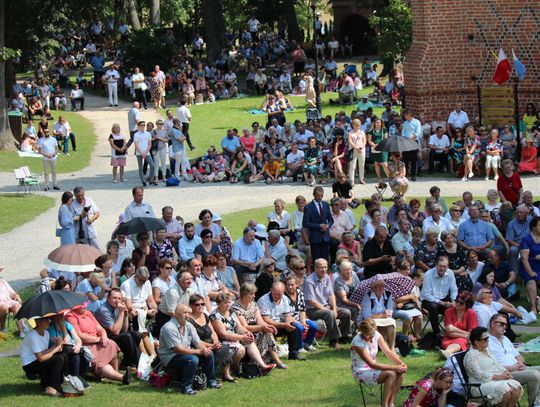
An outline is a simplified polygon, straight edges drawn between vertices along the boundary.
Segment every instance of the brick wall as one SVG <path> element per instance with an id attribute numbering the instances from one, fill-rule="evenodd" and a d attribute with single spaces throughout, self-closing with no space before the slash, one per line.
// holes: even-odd
<path id="1" fill-rule="evenodd" d="M 407 92 L 407 105 L 415 115 L 424 114 L 427 120 L 446 119 L 458 101 L 463 103 L 464 107 L 472 120 L 478 116 L 477 97 L 477 84 L 483 87 L 495 86 L 492 77 L 495 70 L 497 59 L 491 52 L 497 53 L 502 46 L 511 62 L 511 49 L 514 48 L 517 56 L 528 69 L 524 81 L 519 83 L 520 93 L 520 110 L 524 111 L 526 102 L 535 102 L 536 107 L 540 109 L 540 0 L 413 0 L 412 4 L 413 22 L 413 41 L 404 64 L 404 74 Z"/>

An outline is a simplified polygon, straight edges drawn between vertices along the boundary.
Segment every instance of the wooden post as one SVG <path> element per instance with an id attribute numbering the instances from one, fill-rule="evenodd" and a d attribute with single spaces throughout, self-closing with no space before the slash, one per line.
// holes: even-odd
<path id="1" fill-rule="evenodd" d="M 522 148 L 520 130 L 520 119 L 519 96 L 519 80 L 516 75 L 514 86 L 514 101 L 515 113 L 514 118 L 516 129 L 516 141 L 517 141 L 515 153 L 515 161 L 518 162 L 521 160 L 521 154 Z"/>
<path id="2" fill-rule="evenodd" d="M 479 121 L 479 125 L 482 126 L 482 110 L 481 93 L 481 89 L 479 84 L 477 84 L 477 97 L 478 109 Z"/>

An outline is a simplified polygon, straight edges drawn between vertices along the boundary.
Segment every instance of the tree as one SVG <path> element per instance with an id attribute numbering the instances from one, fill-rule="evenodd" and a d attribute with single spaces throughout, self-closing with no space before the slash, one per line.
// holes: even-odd
<path id="1" fill-rule="evenodd" d="M 131 25 L 134 30 L 139 30 L 142 28 L 138 13 L 137 7 L 136 0 L 128 0 L 129 18 L 130 16 Z"/>
<path id="2" fill-rule="evenodd" d="M 158 26 L 161 24 L 160 9 L 160 0 L 152 0 L 151 3 L 151 24 L 154 26 Z"/>
<path id="3" fill-rule="evenodd" d="M 17 56 L 20 52 L 4 47 L 5 43 L 4 36 L 5 38 L 5 17 L 6 9 L 4 1 L 0 1 L 0 150 L 15 150 L 16 142 L 11 132 L 8 119 L 6 104 L 6 84 L 4 79 L 5 77 L 5 62 L 10 59 Z"/>
<path id="4" fill-rule="evenodd" d="M 223 16 L 223 10 L 221 0 L 201 0 L 201 9 L 205 32 L 205 37 L 207 56 L 208 61 L 214 61 L 219 55 L 225 44 L 225 22 Z"/>
<path id="5" fill-rule="evenodd" d="M 301 37 L 296 11 L 294 2 L 290 0 L 285 0 L 282 6 L 284 10 L 283 11 L 286 17 L 287 25 L 287 31 L 289 39 L 293 39 L 298 42 L 302 40 Z"/>
<path id="6" fill-rule="evenodd" d="M 393 68 L 395 63 L 402 62 L 412 42 L 412 16 L 410 6 L 408 2 L 404 0 L 390 0 L 388 6 L 384 8 L 381 13 L 374 13 L 370 18 L 370 24 L 377 33 L 377 41 L 379 50 L 379 54 L 383 59 L 384 65 L 383 74 L 387 74 Z"/>

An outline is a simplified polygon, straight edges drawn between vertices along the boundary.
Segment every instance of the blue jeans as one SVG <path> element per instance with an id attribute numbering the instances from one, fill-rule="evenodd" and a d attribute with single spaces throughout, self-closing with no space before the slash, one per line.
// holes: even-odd
<path id="1" fill-rule="evenodd" d="M 185 355 L 177 354 L 171 359 L 167 365 L 167 370 L 173 370 L 175 371 L 174 375 L 180 379 L 180 383 L 181 391 L 185 391 L 192 388 L 192 384 L 199 364 L 201 364 L 203 372 L 206 374 L 208 383 L 215 381 L 214 356 L 212 352 L 208 357 L 193 355 Z"/>
<path id="2" fill-rule="evenodd" d="M 303 340 L 303 335 L 305 328 L 301 323 L 297 322 L 293 323 L 297 330 L 298 349 L 304 348 L 304 345 L 308 345 L 308 346 L 312 344 L 314 340 L 318 327 L 317 322 L 307 319 L 306 323 L 308 326 L 308 332 L 306 338 L 305 344 Z"/>

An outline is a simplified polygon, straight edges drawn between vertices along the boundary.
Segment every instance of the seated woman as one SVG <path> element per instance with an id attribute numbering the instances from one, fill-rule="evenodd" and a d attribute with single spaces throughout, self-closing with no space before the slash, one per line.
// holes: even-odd
<path id="1" fill-rule="evenodd" d="M 161 303 L 162 299 L 166 292 L 170 288 L 176 284 L 176 280 L 172 275 L 173 265 L 171 261 L 165 258 L 159 259 L 158 266 L 159 273 L 152 282 L 152 294 L 155 301 L 158 306 Z"/>
<path id="2" fill-rule="evenodd" d="M 21 307 L 22 301 L 19 295 L 17 294 L 6 280 L 0 277 L 0 333 L 7 333 L 6 322 L 10 312 L 15 316 Z M 19 332 L 20 339 L 24 337 L 22 321 L 17 320 L 17 325 Z M 4 266 L 0 266 L 0 272 L 4 270 Z"/>
<path id="3" fill-rule="evenodd" d="M 221 251 L 220 246 L 213 241 L 213 231 L 209 229 L 205 229 L 200 232 L 200 236 L 202 241 L 200 244 L 195 247 L 194 254 L 196 258 L 200 260 L 204 258 L 209 255 L 214 255 Z"/>
<path id="4" fill-rule="evenodd" d="M 89 300 L 88 306 L 88 310 L 92 312 L 98 309 L 105 300 L 105 296 L 107 292 L 107 287 L 105 283 L 105 278 L 102 272 L 90 272 L 88 278 L 86 278 L 79 283 L 74 291 L 84 294 Z"/>
<path id="5" fill-rule="evenodd" d="M 240 289 L 240 296 L 231 307 L 231 311 L 237 316 L 242 327 L 253 335 L 260 355 L 264 358 L 267 353 L 274 362 L 278 368 L 283 369 L 288 367 L 280 360 L 276 350 L 276 344 L 274 336 L 277 332 L 276 328 L 272 325 L 268 324 L 263 320 L 255 300 L 255 294 L 258 288 L 254 285 L 249 283 L 243 283 Z"/>
<path id="6" fill-rule="evenodd" d="M 451 369 L 441 367 L 434 371 L 430 378 L 423 378 L 417 382 L 402 407 L 447 407 L 447 396 L 452 388 L 454 375 Z"/>
<path id="7" fill-rule="evenodd" d="M 240 286 L 237 275 L 233 267 L 227 265 L 227 260 L 225 256 L 222 252 L 215 253 L 215 257 L 217 260 L 217 264 L 216 271 L 218 279 L 222 282 L 229 292 L 233 294 L 238 299 L 239 295 Z"/>
<path id="8" fill-rule="evenodd" d="M 389 180 L 389 184 L 392 191 L 403 196 L 404 196 L 408 189 L 409 182 L 406 176 L 406 168 L 404 162 L 400 160 L 401 157 L 399 153 L 392 153 L 390 160 L 388 163 Z"/>
<path id="9" fill-rule="evenodd" d="M 29 135 L 29 134 L 25 133 L 20 143 L 20 151 L 25 152 L 31 152 L 36 151 L 36 153 L 39 149 L 37 145 L 36 138 Z"/>
<path id="10" fill-rule="evenodd" d="M 132 375 L 130 367 L 123 375 L 117 371 L 119 366 L 118 354 L 120 350 L 117 344 L 113 341 L 109 339 L 105 330 L 97 321 L 91 312 L 87 310 L 85 304 L 75 307 L 65 315 L 65 320 L 71 324 L 82 341 L 82 344 L 88 348 L 94 357 L 91 363 L 91 367 L 96 377 L 122 382 L 124 384 L 130 384 Z"/>
<path id="11" fill-rule="evenodd" d="M 210 320 L 214 329 L 222 343 L 234 349 L 233 365 L 235 370 L 238 371 L 240 363 L 246 353 L 257 363 L 262 370 L 264 374 L 269 374 L 275 368 L 276 364 L 266 364 L 261 356 L 256 344 L 254 335 L 243 327 L 235 313 L 230 310 L 232 303 L 232 294 L 228 293 L 222 293 L 216 298 L 217 308 L 210 315 Z"/>
<path id="12" fill-rule="evenodd" d="M 158 273 L 157 266 L 158 260 L 158 255 L 156 250 L 150 243 L 150 236 L 148 232 L 142 232 L 137 234 L 136 238 L 139 245 L 132 253 L 132 260 L 136 268 L 144 266 L 148 268 L 152 280 Z"/>
<path id="13" fill-rule="evenodd" d="M 49 345 L 54 346 L 56 338 L 61 338 L 64 352 L 68 355 L 68 371 L 70 375 L 85 377 L 88 364 L 81 349 L 82 345 L 82 341 L 71 324 L 64 321 L 64 314 L 57 314 L 50 318 L 51 320 L 48 330 L 50 337 Z"/>
<path id="14" fill-rule="evenodd" d="M 209 297 L 211 301 L 212 307 L 213 309 L 217 306 L 215 301 L 218 295 L 224 292 L 229 292 L 225 286 L 218 278 L 216 272 L 217 263 L 217 259 L 212 255 L 207 256 L 203 257 L 202 264 L 203 265 L 202 272 L 200 276 L 204 282 L 204 286 Z"/>
<path id="15" fill-rule="evenodd" d="M 64 377 L 69 374 L 68 369 L 68 358 L 67 354 L 63 352 L 63 339 L 58 337 L 52 340 L 53 345 L 49 347 L 50 337 L 48 330 L 50 323 L 49 318 L 39 318 L 35 320 L 37 326 L 25 336 L 21 346 L 21 360 L 23 369 L 27 375 L 40 375 L 40 385 L 46 395 L 53 396 L 61 396 Z"/>
<path id="16" fill-rule="evenodd" d="M 235 183 L 249 181 L 250 177 L 251 171 L 248 160 L 246 159 L 243 151 L 241 149 L 235 153 L 231 166 L 231 175 L 229 180 L 231 183 Z"/>
<path id="17" fill-rule="evenodd" d="M 336 181 L 332 185 L 332 192 L 334 197 L 338 197 L 344 199 L 346 199 L 349 203 L 353 198 L 353 187 L 351 183 L 347 179 L 347 177 L 344 172 L 336 172 Z"/>
<path id="18" fill-rule="evenodd" d="M 309 146 L 304 152 L 304 176 L 306 185 L 310 186 L 314 186 L 316 181 L 316 176 L 318 172 L 319 167 L 321 158 L 321 149 L 317 146 L 315 137 L 310 137 L 308 140 Z"/>
<path id="19" fill-rule="evenodd" d="M 102 255 L 95 259 L 95 264 L 96 268 L 102 272 L 104 279 L 104 283 L 107 288 L 107 293 L 112 288 L 118 287 L 116 274 L 112 270 L 112 265 L 113 263 L 109 256 L 110 255 Z"/>
<path id="20" fill-rule="evenodd" d="M 154 250 L 157 256 L 157 260 L 164 259 L 168 259 L 174 262 L 178 258 L 178 254 L 171 241 L 165 237 L 167 233 L 166 229 L 164 229 L 155 231 L 154 239 L 151 244 L 151 246 Z"/>
<path id="21" fill-rule="evenodd" d="M 414 258 L 416 267 L 417 268 L 425 272 L 436 266 L 437 259 L 444 249 L 442 243 L 438 241 L 439 229 L 434 226 L 430 226 L 425 233 L 425 240 L 421 242 L 415 250 Z"/>
<path id="22" fill-rule="evenodd" d="M 353 264 L 349 261 L 342 261 L 339 267 L 339 275 L 334 280 L 333 288 L 336 299 L 336 303 L 338 307 L 343 307 L 349 309 L 351 313 L 351 320 L 357 327 L 361 319 L 359 319 L 360 309 L 360 304 L 354 302 L 349 299 L 361 282 L 355 273 L 353 273 Z"/>
<path id="23" fill-rule="evenodd" d="M 343 173 L 346 169 L 347 159 L 347 147 L 345 143 L 343 135 L 338 135 L 335 140 L 332 144 L 330 149 L 331 153 L 331 157 L 328 163 L 329 171 L 334 173 L 337 180 L 337 174 Z"/>
<path id="24" fill-rule="evenodd" d="M 286 288 L 285 294 L 290 301 L 293 311 L 292 316 L 295 322 L 292 324 L 297 328 L 298 342 L 298 346 L 299 352 L 317 350 L 313 344 L 318 328 L 318 323 L 307 318 L 306 313 L 306 308 L 303 291 L 299 289 L 299 281 L 298 277 L 292 275 L 283 280 Z M 304 334 L 306 330 L 305 339 L 304 338 Z"/>
<path id="25" fill-rule="evenodd" d="M 530 134 L 525 137 L 525 145 L 522 149 L 521 156 L 521 161 L 518 165 L 517 173 L 524 173 L 528 172 L 536 174 L 538 173 L 537 160 L 537 149 L 533 146 L 534 140 Z"/>
<path id="26" fill-rule="evenodd" d="M 420 293 L 419 288 L 422 284 L 423 280 L 423 273 L 419 271 L 415 271 L 413 274 L 415 277 L 415 285 L 409 294 L 403 295 L 394 299 L 394 307 L 393 318 L 402 320 L 402 333 L 407 336 L 412 323 L 415 338 L 420 340 L 423 318 L 421 310 L 421 303 L 419 299 Z M 410 261 L 402 259 L 397 262 L 397 271 L 401 274 L 409 278 L 411 267 Z"/>
<path id="27" fill-rule="evenodd" d="M 481 391 L 483 395 L 487 395 L 487 401 L 489 406 L 515 406 L 523 393 L 523 389 L 518 381 L 512 379 L 512 373 L 500 365 L 498 361 L 488 352 L 488 343 L 489 335 L 487 329 L 483 327 L 476 327 L 470 332 L 469 339 L 471 348 L 464 357 L 464 366 L 470 383 L 480 383 L 479 389 L 474 387 L 470 390 L 474 396 L 479 396 Z"/>
<path id="28" fill-rule="evenodd" d="M 362 319 L 372 319 L 376 324 L 379 331 L 384 337 L 390 349 L 394 349 L 396 334 L 396 321 L 392 317 L 394 310 L 394 306 L 392 294 L 385 290 L 385 281 L 378 274 L 372 284 L 369 291 L 362 297 L 361 314 Z"/>
<path id="29" fill-rule="evenodd" d="M 258 148 L 255 153 L 254 159 L 252 161 L 252 174 L 250 178 L 250 183 L 258 182 L 264 179 L 264 175 L 265 171 L 264 168 L 266 163 L 266 159 L 262 150 Z"/>
<path id="30" fill-rule="evenodd" d="M 345 232 L 342 236 L 342 240 L 337 249 L 340 250 L 347 250 L 349 253 L 354 264 L 358 266 L 362 266 L 362 250 L 360 242 L 356 240 L 353 232 Z"/>
<path id="31" fill-rule="evenodd" d="M 465 252 L 461 246 L 456 243 L 456 238 L 457 232 L 455 229 L 451 231 L 443 231 L 441 234 L 441 240 L 443 243 L 443 249 L 440 254 L 448 257 L 449 261 L 449 269 L 453 271 L 456 277 L 456 283 L 461 290 L 467 289 L 467 287 L 461 287 L 458 283 L 458 279 L 465 271 L 467 265 L 466 256 Z"/>
<path id="32" fill-rule="evenodd" d="M 449 358 L 452 354 L 468 349 L 468 339 L 471 331 L 478 326 L 477 316 L 472 307 L 474 300 L 472 294 L 467 291 L 462 291 L 457 298 L 454 306 L 447 308 L 444 314 L 445 333 L 442 342 L 442 346 L 441 354 L 445 359 Z"/>
<path id="33" fill-rule="evenodd" d="M 363 242 L 365 243 L 374 237 L 376 228 L 383 225 L 388 231 L 387 225 L 384 223 L 381 209 L 375 207 L 369 210 L 369 215 L 370 221 L 367 222 L 364 229 L 364 238 Z"/>
<path id="34" fill-rule="evenodd" d="M 236 379 L 231 375 L 230 367 L 233 362 L 234 357 L 236 353 L 236 349 L 230 346 L 226 343 L 221 343 L 211 323 L 208 315 L 203 312 L 205 308 L 204 298 L 198 294 L 193 294 L 189 299 L 189 304 L 191 308 L 191 315 L 189 322 L 194 326 L 201 341 L 207 343 L 212 349 L 214 353 L 214 362 L 216 373 L 221 374 L 224 381 L 236 383 Z"/>
<path id="35" fill-rule="evenodd" d="M 353 339 L 351 345 L 352 371 L 353 377 L 359 382 L 369 385 L 384 384 L 384 388 L 381 406 L 386 407 L 394 406 L 395 399 L 400 390 L 404 375 L 407 371 L 407 367 L 395 352 L 387 344 L 384 339 L 378 331 L 376 322 L 372 319 L 367 319 L 361 322 L 358 333 Z M 378 362 L 376 359 L 379 347 L 392 364 L 382 363 Z"/>
<path id="36" fill-rule="evenodd" d="M 519 268 L 519 275 L 526 285 L 527 296 L 531 305 L 531 311 L 536 314 L 539 311 L 536 299 L 538 283 L 540 279 L 540 217 L 534 217 L 530 222 L 529 227 L 531 232 L 523 238 L 519 247 L 521 260 Z"/>
<path id="37" fill-rule="evenodd" d="M 282 236 L 285 241 L 285 244 L 288 245 L 292 238 L 294 242 L 295 236 L 292 230 L 292 220 L 291 216 L 285 209 L 285 200 L 279 198 L 274 201 L 274 211 L 270 212 L 267 216 L 268 222 L 276 222 L 279 226 L 280 235 Z"/>
<path id="38" fill-rule="evenodd" d="M 120 287 L 125 281 L 133 276 L 135 272 L 135 266 L 131 258 L 127 256 L 122 262 L 118 276 L 118 283 Z"/>

